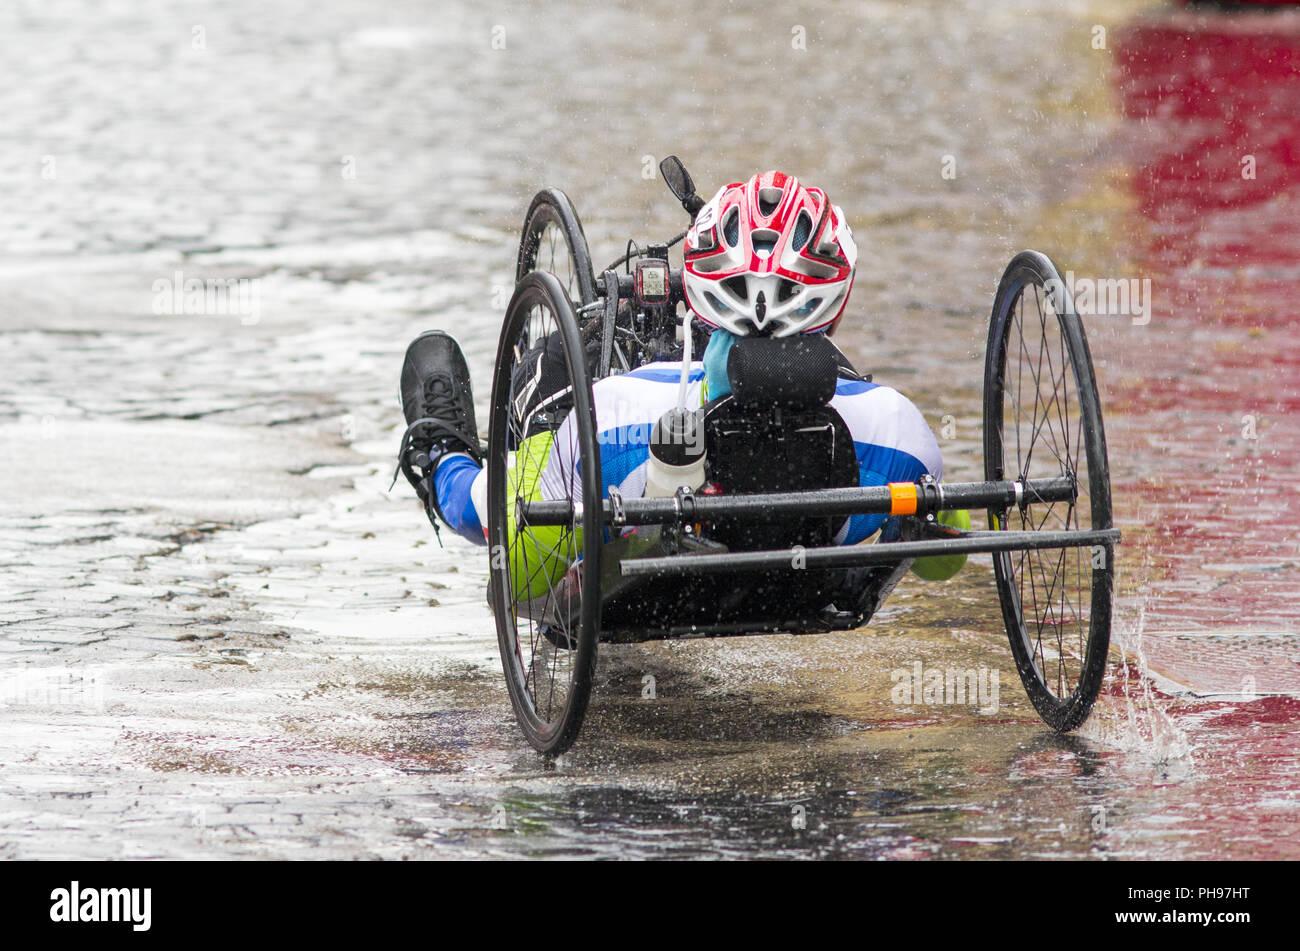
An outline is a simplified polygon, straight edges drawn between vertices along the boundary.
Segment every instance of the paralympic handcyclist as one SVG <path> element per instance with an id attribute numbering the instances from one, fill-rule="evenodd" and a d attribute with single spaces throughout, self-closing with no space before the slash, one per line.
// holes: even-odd
<path id="1" fill-rule="evenodd" d="M 712 331 L 701 361 L 689 366 L 686 405 L 696 409 L 729 394 L 728 360 L 738 338 L 832 334 L 843 316 L 855 274 L 857 249 L 843 212 L 822 192 L 776 170 L 724 186 L 697 214 L 685 240 L 683 281 L 688 307 Z M 487 486 L 467 364 L 455 339 L 442 331 L 429 331 L 414 339 L 406 353 L 399 384 L 407 426 L 397 460 L 436 529 L 439 521 L 470 541 L 485 544 Z M 851 433 L 862 487 L 915 481 L 927 475 L 941 480 L 943 463 L 935 437 L 918 409 L 897 390 L 860 378 L 843 359 L 831 403 Z M 595 381 L 592 387 L 603 482 L 628 499 L 645 494 L 650 456 L 648 433 L 679 401 L 680 363 L 663 361 Z M 529 484 L 515 487 L 530 498 L 557 499 L 578 463 L 570 442 L 549 432 L 525 439 L 515 455 L 531 459 Z M 525 356 L 531 402 L 564 386 L 564 357 L 556 334 Z M 834 542 L 855 545 L 880 532 L 882 542 L 899 538 L 899 519 L 883 515 L 854 515 L 840 524 Z M 945 580 L 961 569 L 965 555 L 918 558 L 912 569 L 926 580 Z M 966 511 L 951 511 L 938 516 L 945 523 L 964 530 L 971 525 Z"/>

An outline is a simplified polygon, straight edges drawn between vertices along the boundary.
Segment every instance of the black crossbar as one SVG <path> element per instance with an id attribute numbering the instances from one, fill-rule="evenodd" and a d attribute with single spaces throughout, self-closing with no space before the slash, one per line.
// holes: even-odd
<path id="1" fill-rule="evenodd" d="M 788 517 L 847 516 L 863 514 L 923 514 L 952 509 L 979 509 L 1008 510 L 1023 504 L 1073 501 L 1077 491 L 1073 479 L 1060 477 L 1026 482 L 1000 481 L 964 483 L 915 483 L 915 510 L 900 513 L 898 494 L 888 486 L 846 487 L 797 492 L 736 495 L 679 495 L 675 497 L 625 499 L 617 507 L 609 498 L 602 501 L 602 519 L 605 524 L 624 525 L 679 524 L 703 522 L 721 518 L 754 521 Z M 517 523 L 536 526 L 573 524 L 581 519 L 581 507 L 566 500 L 552 501 L 521 501 L 517 503 Z"/>
<path id="2" fill-rule="evenodd" d="M 1094 530 L 1052 531 L 990 531 L 965 533 L 956 537 L 867 545 L 818 547 L 715 554 L 692 554 L 625 560 L 619 564 L 623 576 L 685 574 L 767 570 L 801 570 L 821 568 L 845 568 L 888 563 L 925 556 L 1073 547 L 1112 546 L 1120 541 L 1121 535 L 1117 528 Z"/>

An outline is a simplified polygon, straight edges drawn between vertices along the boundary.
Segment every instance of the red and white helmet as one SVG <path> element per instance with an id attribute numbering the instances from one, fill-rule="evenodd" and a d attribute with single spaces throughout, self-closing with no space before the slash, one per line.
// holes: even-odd
<path id="1" fill-rule="evenodd" d="M 800 333 L 833 332 L 842 314 L 852 286 L 858 252 L 842 209 L 831 204 L 822 189 L 803 187 L 795 177 L 769 170 L 741 183 L 728 183 L 701 209 L 685 239 L 684 285 L 689 306 L 704 322 L 737 335 L 759 334 L 780 337 Z"/>

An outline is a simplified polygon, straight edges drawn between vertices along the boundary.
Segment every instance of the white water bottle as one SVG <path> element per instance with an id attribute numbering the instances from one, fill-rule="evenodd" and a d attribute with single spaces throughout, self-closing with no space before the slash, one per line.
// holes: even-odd
<path id="1" fill-rule="evenodd" d="M 661 498 L 674 496 L 681 486 L 693 490 L 697 489 L 705 482 L 705 459 L 704 428 L 698 414 L 675 408 L 664 414 L 656 424 L 652 434 L 647 470 L 646 498 Z"/>

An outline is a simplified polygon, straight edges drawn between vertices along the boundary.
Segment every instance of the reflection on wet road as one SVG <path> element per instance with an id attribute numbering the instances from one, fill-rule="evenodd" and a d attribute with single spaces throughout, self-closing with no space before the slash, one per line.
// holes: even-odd
<path id="1" fill-rule="evenodd" d="M 1300 644 L 1297 628 L 1296 408 L 1299 155 L 1300 23 L 1293 15 L 1186 14 L 1140 3 L 991 5 L 834 3 L 787 25 L 735 7 L 708 33 L 684 23 L 651 52 L 628 13 L 557 7 L 491 15 L 470 4 L 392 4 L 192 3 L 148 17 L 133 2 L 50 2 L 1 10 L 0 265 L 0 578 L 0 857 L 842 856 L 847 857 L 1296 857 Z M 908 579 L 865 631 L 608 647 L 602 652 L 592 710 L 576 748 L 546 765 L 519 738 L 501 677 L 480 552 L 449 536 L 439 548 L 404 486 L 386 493 L 397 435 L 396 372 L 406 341 L 428 326 L 459 336 L 479 385 L 480 420 L 522 212 L 542 183 L 570 192 L 601 264 L 626 242 L 680 231 L 681 211 L 646 169 L 668 151 L 682 155 L 703 189 L 776 164 L 822 186 L 849 213 L 864 257 L 839 342 L 861 366 L 913 397 L 942 438 L 949 480 L 980 476 L 982 345 L 1000 267 L 1021 247 L 1038 247 L 1081 276 L 1150 278 L 1152 319 L 1086 318 L 1106 419 L 1121 547 L 1113 666 L 1094 717 L 1072 737 L 1047 732 L 1025 699 L 1005 640 L 987 557 L 942 586 Z M 169 313 L 157 290 L 194 278 L 255 280 L 256 304 L 224 314 Z M 998 683 L 997 704 L 901 698 L 897 689 L 918 666 Z M 673 24 L 676 8 L 651 2 L 646 13 Z"/>

